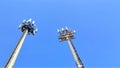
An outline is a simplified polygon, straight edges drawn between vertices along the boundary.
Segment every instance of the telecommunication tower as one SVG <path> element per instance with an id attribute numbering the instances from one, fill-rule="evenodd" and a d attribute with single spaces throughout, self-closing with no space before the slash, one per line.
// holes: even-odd
<path id="1" fill-rule="evenodd" d="M 19 25 L 19 30 L 20 28 L 23 33 L 19 41 L 13 51 L 10 57 L 9 58 L 9 59 L 6 64 L 5 67 L 6 68 L 13 68 L 16 61 L 18 55 L 21 49 L 23 43 L 27 35 L 30 34 L 34 35 L 37 31 L 36 27 L 35 29 L 35 23 L 34 25 L 35 22 L 30 19 L 29 20 L 25 21 L 27 20 L 23 20 L 22 24 Z"/>
<path id="2" fill-rule="evenodd" d="M 84 66 L 81 60 L 78 55 L 76 50 L 71 40 L 75 38 L 74 37 L 75 30 L 69 30 L 66 26 L 65 30 L 63 27 L 62 30 L 58 30 L 59 34 L 60 34 L 59 39 L 61 41 L 68 41 L 69 46 L 75 61 L 77 66 L 77 68 L 84 68 Z"/>

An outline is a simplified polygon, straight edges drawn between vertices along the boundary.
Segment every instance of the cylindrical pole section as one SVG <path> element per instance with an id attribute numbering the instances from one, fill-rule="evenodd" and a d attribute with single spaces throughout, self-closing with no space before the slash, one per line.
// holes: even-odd
<path id="1" fill-rule="evenodd" d="M 28 29 L 27 29 L 25 30 L 24 30 L 23 34 L 18 43 L 11 55 L 8 61 L 5 66 L 5 68 L 13 68 L 14 65 L 16 60 L 21 48 L 24 41 L 28 33 Z"/>
<path id="2" fill-rule="evenodd" d="M 74 46 L 72 43 L 73 42 L 69 39 L 68 38 L 68 43 L 73 56 L 78 68 L 84 68 L 82 61 L 80 59 Z"/>

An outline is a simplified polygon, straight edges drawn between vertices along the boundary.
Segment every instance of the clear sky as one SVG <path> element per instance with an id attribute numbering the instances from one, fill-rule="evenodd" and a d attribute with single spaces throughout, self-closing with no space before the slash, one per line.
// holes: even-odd
<path id="1" fill-rule="evenodd" d="M 18 28 L 19 24 L 21 24 L 23 20 L 23 19 L 27 19 L 32 18 L 36 23 L 36 27 L 40 30 L 36 34 L 35 36 L 29 35 L 26 38 L 20 53 L 18 57 L 16 62 L 15 67 L 32 67 L 30 68 L 36 67 L 45 68 L 49 67 L 53 68 L 76 68 L 76 64 L 75 63 L 67 42 L 59 42 L 58 38 L 59 34 L 57 33 L 57 29 L 61 29 L 63 27 L 67 26 L 71 29 L 75 29 L 76 31 L 75 38 L 73 41 L 75 47 L 83 63 L 86 68 L 115 68 L 120 67 L 120 0 L 1 0 L 0 3 L 0 29 L 1 27 L 0 36 L 0 67 L 3 67 L 7 61 L 14 48 L 19 40 L 22 34 L 22 33 Z"/>

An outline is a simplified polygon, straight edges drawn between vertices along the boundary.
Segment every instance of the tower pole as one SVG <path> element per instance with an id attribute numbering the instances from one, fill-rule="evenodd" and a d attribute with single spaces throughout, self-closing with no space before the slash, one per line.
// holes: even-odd
<path id="1" fill-rule="evenodd" d="M 28 34 L 33 34 L 34 35 L 37 31 L 38 30 L 34 28 L 34 20 L 33 22 L 31 19 L 30 19 L 26 21 L 25 19 L 23 22 L 19 27 L 19 30 L 20 28 L 23 33 L 20 39 L 12 53 L 10 57 L 9 58 L 9 59 L 5 65 L 5 67 L 3 68 L 13 68 L 19 53 L 22 47 L 23 43 L 25 39 Z"/>
<path id="2" fill-rule="evenodd" d="M 62 41 L 68 41 L 69 46 L 75 61 L 77 66 L 77 68 L 84 68 L 84 66 L 78 54 L 77 53 L 77 52 L 71 40 L 75 38 L 74 37 L 75 30 L 69 30 L 66 26 L 65 30 L 63 27 L 62 30 L 58 30 L 59 34 L 60 32 L 59 40 Z"/>
<path id="3" fill-rule="evenodd" d="M 13 52 L 5 66 L 5 68 L 13 68 L 14 65 L 20 51 L 23 43 L 27 35 L 28 31 L 27 28 L 23 33 L 23 34 L 18 43 Z"/>
<path id="4" fill-rule="evenodd" d="M 79 57 L 75 48 L 71 40 L 68 40 L 68 43 L 73 56 L 78 68 L 84 68 L 83 65 L 83 64 Z"/>

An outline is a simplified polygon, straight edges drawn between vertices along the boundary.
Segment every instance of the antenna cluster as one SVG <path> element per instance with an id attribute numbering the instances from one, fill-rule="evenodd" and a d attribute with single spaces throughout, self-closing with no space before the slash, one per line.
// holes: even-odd
<path id="1" fill-rule="evenodd" d="M 59 29 L 57 30 L 60 35 L 59 38 L 60 41 L 62 41 L 74 39 L 74 36 L 75 30 L 69 30 L 66 26 L 64 29 L 63 27 L 60 31 Z"/>
<path id="2" fill-rule="evenodd" d="M 19 25 L 19 30 L 20 28 L 23 33 L 25 30 L 28 30 L 28 34 L 33 34 L 34 35 L 38 30 L 39 29 L 35 28 L 35 21 L 34 21 L 31 19 L 27 20 L 23 20 L 22 24 Z"/>

